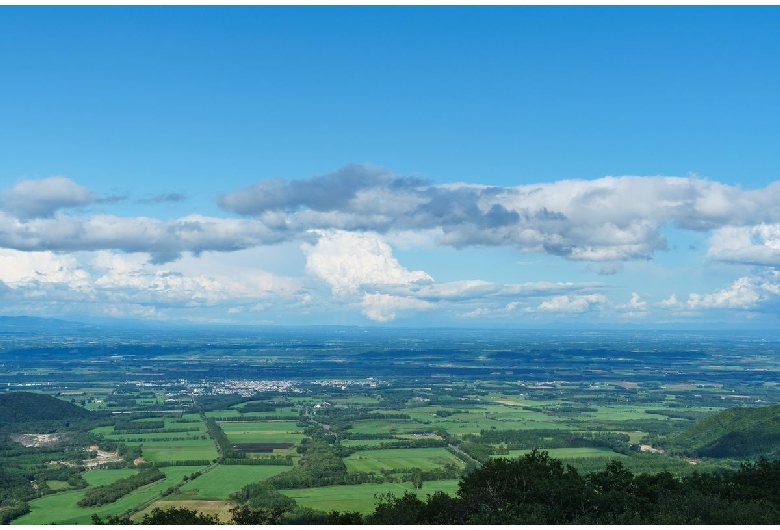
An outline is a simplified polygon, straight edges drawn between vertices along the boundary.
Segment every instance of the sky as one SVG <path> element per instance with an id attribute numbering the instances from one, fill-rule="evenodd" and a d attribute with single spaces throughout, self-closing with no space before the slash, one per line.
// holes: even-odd
<path id="1" fill-rule="evenodd" d="M 28 315 L 83 320 L 132 319 L 157 323 L 489 327 L 666 326 L 776 328 L 780 323 L 780 7 L 556 7 L 265 7 L 114 7 L 0 6 L 0 315 Z"/>

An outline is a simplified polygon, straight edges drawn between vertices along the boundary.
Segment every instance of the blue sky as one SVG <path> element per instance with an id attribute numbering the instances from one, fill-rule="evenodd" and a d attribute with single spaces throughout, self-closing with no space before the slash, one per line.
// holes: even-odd
<path id="1" fill-rule="evenodd" d="M 780 130 L 779 9 L 769 7 L 0 7 L 0 313 L 81 318 L 129 318 L 170 322 L 474 326 L 687 325 L 777 326 L 780 295 Z"/>

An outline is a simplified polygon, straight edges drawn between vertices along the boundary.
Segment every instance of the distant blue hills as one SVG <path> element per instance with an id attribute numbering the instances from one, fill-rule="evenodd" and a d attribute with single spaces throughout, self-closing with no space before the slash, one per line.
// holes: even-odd
<path id="1" fill-rule="evenodd" d="M 23 331 L 58 331 L 95 329 L 95 326 L 79 322 L 53 318 L 26 316 L 0 316 L 0 331 L 6 332 Z"/>

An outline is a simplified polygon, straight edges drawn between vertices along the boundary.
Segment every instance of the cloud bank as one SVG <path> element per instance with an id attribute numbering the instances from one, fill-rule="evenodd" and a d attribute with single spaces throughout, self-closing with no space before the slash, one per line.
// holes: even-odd
<path id="1" fill-rule="evenodd" d="M 694 177 L 608 177 L 592 180 L 565 180 L 544 184 L 503 187 L 463 183 L 439 184 L 370 166 L 350 165 L 329 174 L 301 180 L 264 179 L 245 189 L 220 194 L 215 201 L 224 211 L 239 218 L 192 215 L 167 221 L 144 217 L 118 217 L 107 214 L 80 214 L 64 211 L 69 208 L 84 208 L 99 201 L 95 193 L 64 177 L 22 181 L 3 192 L 0 219 L 0 247 L 29 251 L 117 250 L 149 253 L 159 263 L 179 258 L 183 252 L 230 251 L 282 242 L 316 238 L 331 230 L 389 235 L 398 232 L 436 234 L 433 243 L 456 248 L 475 246 L 509 246 L 525 253 L 543 253 L 571 260 L 602 263 L 601 274 L 620 272 L 620 262 L 651 259 L 670 245 L 661 230 L 665 227 L 701 232 L 712 231 L 710 256 L 717 260 L 775 266 L 780 262 L 780 182 L 754 191 Z M 157 202 L 185 200 L 184 194 L 167 194 L 143 200 Z"/>
<path id="2" fill-rule="evenodd" d="M 91 301 L 118 313 L 159 317 L 174 307 L 225 306 L 225 314 L 240 315 L 270 309 L 269 296 L 281 307 L 313 308 L 325 312 L 351 308 L 373 321 L 385 322 L 436 309 L 458 318 L 534 318 L 585 315 L 642 318 L 659 311 L 688 316 L 707 311 L 759 311 L 776 303 L 780 289 L 774 268 L 780 266 L 780 182 L 753 191 L 693 176 L 621 176 L 514 186 L 491 186 L 461 182 L 442 184 L 372 166 L 350 165 L 328 174 L 298 180 L 268 179 L 214 197 L 224 216 L 192 214 L 168 220 L 145 216 L 120 216 L 109 213 L 111 203 L 128 199 L 140 204 L 181 203 L 189 200 L 186 193 L 164 193 L 142 197 L 104 197 L 64 176 L 25 180 L 0 191 L 0 295 L 8 300 Z M 583 263 L 583 270 L 607 277 L 624 275 L 629 263 L 647 261 L 672 248 L 666 236 L 672 231 L 702 233 L 708 261 L 759 268 L 727 285 L 705 292 L 674 293 L 647 299 L 642 288 L 613 303 L 604 282 L 548 282 L 525 278 L 512 284 L 471 277 L 439 283 L 428 271 L 406 269 L 393 254 L 393 249 L 509 247 L 515 251 Z M 260 262 L 253 271 L 225 273 L 228 256 L 244 256 L 286 244 L 301 254 L 302 270 L 286 276 L 264 272 Z"/>

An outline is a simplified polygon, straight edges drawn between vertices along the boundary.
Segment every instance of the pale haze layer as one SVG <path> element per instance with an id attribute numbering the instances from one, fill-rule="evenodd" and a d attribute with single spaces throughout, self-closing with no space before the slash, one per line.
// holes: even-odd
<path id="1" fill-rule="evenodd" d="M 780 86 L 778 8 L 689 7 L 299 8 L 241 7 L 0 8 L 0 45 L 6 82 L 0 89 L 0 314 L 178 323 L 494 326 L 725 326 L 776 327 L 780 322 L 780 103 L 773 88 Z"/>

